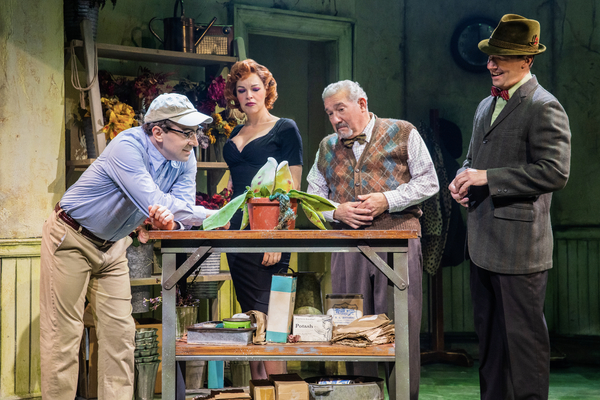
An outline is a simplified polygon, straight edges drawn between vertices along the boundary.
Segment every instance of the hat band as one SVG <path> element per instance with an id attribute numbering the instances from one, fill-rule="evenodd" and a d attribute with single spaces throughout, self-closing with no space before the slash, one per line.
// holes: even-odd
<path id="1" fill-rule="evenodd" d="M 525 45 L 508 42 L 493 38 L 490 38 L 488 43 L 493 46 L 507 49 L 516 50 L 522 50 L 522 51 L 534 53 L 538 51 L 538 45 Z"/>

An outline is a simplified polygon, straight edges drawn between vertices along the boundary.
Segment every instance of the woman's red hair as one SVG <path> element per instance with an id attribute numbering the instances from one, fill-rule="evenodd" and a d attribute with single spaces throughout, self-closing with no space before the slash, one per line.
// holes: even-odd
<path id="1" fill-rule="evenodd" d="M 266 90 L 265 105 L 268 110 L 272 109 L 274 103 L 278 97 L 277 90 L 277 84 L 271 72 L 264 66 L 259 64 L 250 58 L 245 60 L 236 62 L 232 67 L 228 75 L 224 93 L 226 99 L 228 104 L 228 107 L 242 111 L 240 104 L 237 98 L 236 91 L 237 82 L 242 79 L 246 79 L 250 74 L 255 74 L 260 78 L 264 85 Z"/>

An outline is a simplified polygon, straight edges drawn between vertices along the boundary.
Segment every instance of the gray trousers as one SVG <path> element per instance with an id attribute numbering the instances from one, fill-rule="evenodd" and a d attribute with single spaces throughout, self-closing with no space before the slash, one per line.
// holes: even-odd
<path id="1" fill-rule="evenodd" d="M 331 269 L 332 291 L 336 293 L 362 293 L 364 297 L 363 310 L 363 315 L 386 314 L 392 319 L 388 311 L 388 279 L 382 272 L 360 253 L 332 253 Z M 408 298 L 409 338 L 410 386 L 411 400 L 418 399 L 420 376 L 420 331 L 422 312 L 422 274 L 423 268 L 420 239 L 409 239 L 408 258 L 409 279 Z M 378 377 L 378 362 L 362 362 L 360 363 L 346 363 L 348 375 L 372 376 Z M 387 262 L 387 253 L 377 253 L 381 258 Z"/>

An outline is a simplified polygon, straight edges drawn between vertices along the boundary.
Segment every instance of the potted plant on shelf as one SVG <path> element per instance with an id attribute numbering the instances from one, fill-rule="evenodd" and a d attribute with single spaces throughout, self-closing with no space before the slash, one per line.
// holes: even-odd
<path id="1" fill-rule="evenodd" d="M 180 340 L 187 331 L 186 328 L 198 322 L 198 312 L 199 300 L 194 298 L 190 293 L 185 296 L 182 295 L 178 285 L 176 288 L 176 314 L 177 318 L 176 331 L 176 338 Z M 162 292 L 161 296 L 143 300 L 148 305 L 150 309 L 155 310 L 162 304 Z"/>
<path id="2" fill-rule="evenodd" d="M 212 230 L 226 225 L 240 207 L 244 210 L 240 230 L 244 229 L 250 222 L 250 229 L 256 229 L 255 223 L 260 221 L 253 218 L 256 204 L 266 204 L 271 208 L 275 208 L 275 219 L 270 221 L 266 226 L 258 229 L 293 229 L 293 222 L 296 217 L 295 207 L 294 203 L 299 203 L 310 221 L 321 229 L 326 229 L 323 223 L 325 220 L 321 212 L 335 210 L 336 208 L 330 201 L 324 198 L 293 189 L 293 180 L 287 160 L 278 164 L 274 158 L 269 157 L 267 162 L 256 174 L 246 191 L 232 200 L 224 207 L 204 221 L 202 226 L 204 230 Z M 261 213 L 264 221 L 266 214 Z"/>

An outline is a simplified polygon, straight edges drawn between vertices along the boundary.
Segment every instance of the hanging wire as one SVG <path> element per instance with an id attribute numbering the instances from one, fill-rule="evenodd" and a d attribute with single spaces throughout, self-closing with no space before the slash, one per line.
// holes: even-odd
<path id="1" fill-rule="evenodd" d="M 87 87 L 83 87 L 80 82 L 79 76 L 79 72 L 77 66 L 77 58 L 75 55 L 75 42 L 73 39 L 70 44 L 71 62 L 71 82 L 74 88 L 80 92 L 80 106 L 82 109 L 86 109 L 85 102 L 85 92 L 90 90 L 95 83 L 98 75 L 97 49 L 94 43 L 94 51 L 93 70 L 94 72 L 93 77 L 90 83 Z"/>

